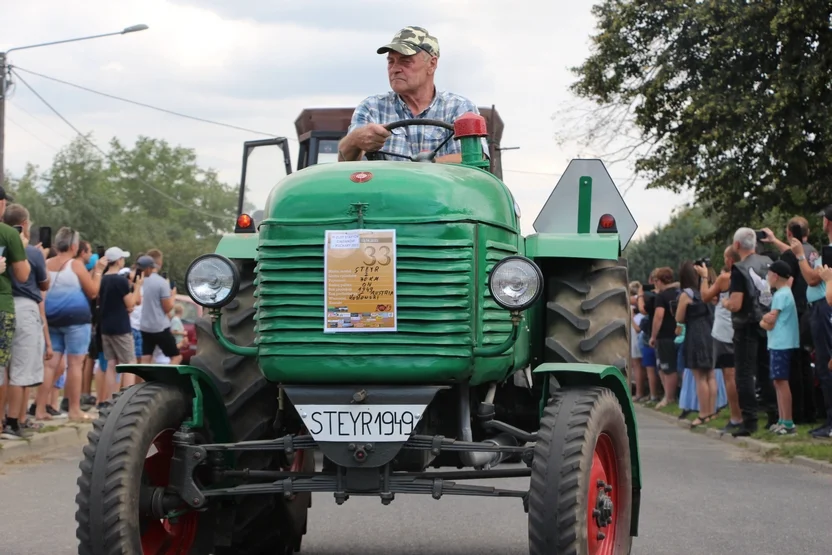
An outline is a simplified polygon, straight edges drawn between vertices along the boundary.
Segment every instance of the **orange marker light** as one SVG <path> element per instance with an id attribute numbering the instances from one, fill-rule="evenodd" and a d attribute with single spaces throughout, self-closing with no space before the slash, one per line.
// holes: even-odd
<path id="1" fill-rule="evenodd" d="M 249 228 L 252 224 L 252 218 L 247 214 L 241 214 L 237 219 L 237 226 L 242 229 Z"/>

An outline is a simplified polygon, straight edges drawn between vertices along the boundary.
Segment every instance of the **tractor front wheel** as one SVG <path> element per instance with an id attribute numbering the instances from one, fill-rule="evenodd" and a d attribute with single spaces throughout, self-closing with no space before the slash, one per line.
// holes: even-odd
<path id="1" fill-rule="evenodd" d="M 542 419 L 533 461 L 529 505 L 529 538 L 531 555 L 557 553 L 563 555 L 625 555 L 630 553 L 632 541 L 630 534 L 632 491 L 629 442 L 624 414 L 613 392 L 603 387 L 573 387 L 553 390 Z"/>
<path id="2" fill-rule="evenodd" d="M 80 555 L 106 555 L 117 553 L 136 555 L 201 554 L 210 552 L 211 529 L 206 513 L 186 510 L 184 502 L 181 512 L 170 518 L 157 518 L 140 509 L 140 504 L 155 489 L 169 486 L 170 467 L 173 455 L 173 436 L 187 416 L 188 400 L 184 392 L 175 386 L 145 381 L 116 395 L 111 406 L 104 408 L 88 436 L 89 442 L 84 448 L 78 484 L 76 521 Z"/>

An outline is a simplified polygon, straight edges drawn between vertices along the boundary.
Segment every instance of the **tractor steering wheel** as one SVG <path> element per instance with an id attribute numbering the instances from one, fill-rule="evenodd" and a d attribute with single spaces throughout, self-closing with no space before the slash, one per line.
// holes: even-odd
<path id="1" fill-rule="evenodd" d="M 418 125 L 424 125 L 437 126 L 451 131 L 450 136 L 431 152 L 421 152 L 414 155 L 408 156 L 381 150 L 365 153 L 368 160 L 382 160 L 381 156 L 385 155 L 403 158 L 415 162 L 421 162 L 434 163 L 437 153 L 450 140 L 454 137 L 454 126 L 443 121 L 434 119 L 415 118 L 415 119 L 400 120 L 384 125 L 384 128 L 390 131 L 397 128 Z"/>

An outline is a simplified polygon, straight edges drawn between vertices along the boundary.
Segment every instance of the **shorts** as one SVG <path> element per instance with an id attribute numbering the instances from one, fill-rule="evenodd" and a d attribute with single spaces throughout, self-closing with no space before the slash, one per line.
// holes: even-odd
<path id="1" fill-rule="evenodd" d="M 10 361 L 9 376 L 9 383 L 14 386 L 25 387 L 32 387 L 40 385 L 43 381 L 44 375 L 44 362 L 45 340 L 43 333 L 43 322 L 38 303 L 27 297 L 15 297 L 15 324 Z"/>
<path id="2" fill-rule="evenodd" d="M 656 352 L 658 361 L 658 367 L 662 373 L 669 374 L 678 372 L 678 353 L 677 346 L 673 338 L 658 338 L 656 341 Z"/>
<path id="3" fill-rule="evenodd" d="M 91 327 L 91 336 L 88 349 L 87 355 L 89 359 L 96 360 L 103 351 L 102 342 L 102 337 L 99 329 L 97 325 Z"/>
<path id="4" fill-rule="evenodd" d="M 133 328 L 132 333 L 134 342 L 135 354 L 137 361 L 142 357 L 142 334 L 140 330 Z"/>
<path id="5" fill-rule="evenodd" d="M 49 327 L 50 338 L 55 355 L 88 355 L 89 351 L 92 329 L 91 323 L 59 327 Z"/>
<path id="6" fill-rule="evenodd" d="M 132 333 L 116 335 L 102 335 L 102 344 L 104 357 L 108 361 L 112 361 L 116 360 L 120 363 L 130 363 L 135 361 L 135 346 Z"/>
<path id="7" fill-rule="evenodd" d="M 630 338 L 631 346 L 631 359 L 638 359 L 642 358 L 639 335 L 634 329 L 631 329 L 631 334 Z"/>
<path id="8" fill-rule="evenodd" d="M 98 356 L 97 360 L 99 372 L 106 372 L 106 371 L 108 367 L 108 362 L 105 356 L 103 351 L 98 354 Z"/>
<path id="9" fill-rule="evenodd" d="M 773 380 L 789 380 L 791 361 L 794 353 L 794 349 L 769 349 L 770 361 L 770 378 Z"/>
<path id="10" fill-rule="evenodd" d="M 0 368 L 5 369 L 9 365 L 14 336 L 16 318 L 14 313 L 0 312 Z"/>
<path id="11" fill-rule="evenodd" d="M 657 363 L 656 357 L 656 353 L 654 348 L 642 342 L 640 346 L 641 350 L 642 358 L 642 366 L 646 368 L 655 368 Z"/>
<path id="12" fill-rule="evenodd" d="M 734 347 L 733 342 L 728 343 L 713 339 L 713 351 L 714 367 L 719 369 L 734 368 L 735 366 Z"/>
<path id="13" fill-rule="evenodd" d="M 155 348 L 158 346 L 162 352 L 167 357 L 173 357 L 181 355 L 176 340 L 169 327 L 161 332 L 141 332 L 142 338 L 142 356 L 152 356 Z"/>
<path id="14" fill-rule="evenodd" d="M 54 388 L 59 390 L 64 388 L 66 380 L 66 376 L 67 370 L 66 366 L 64 366 L 54 385 Z M 63 360 L 64 364 L 66 365 L 66 359 Z M 56 354 L 53 356 L 61 356 Z"/>

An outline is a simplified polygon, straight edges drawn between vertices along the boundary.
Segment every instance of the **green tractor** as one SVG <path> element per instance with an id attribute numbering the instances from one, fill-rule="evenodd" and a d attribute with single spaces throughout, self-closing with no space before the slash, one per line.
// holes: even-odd
<path id="1" fill-rule="evenodd" d="M 207 310 L 198 325 L 198 350 L 188 365 L 120 365 L 117 371 L 137 374 L 144 381 L 119 393 L 95 422 L 79 470 L 76 523 L 81 553 L 289 554 L 300 551 L 313 494 L 331 493 L 339 506 L 354 496 L 374 496 L 387 506 L 400 494 L 485 496 L 516 499 L 527 513 L 530 554 L 626 554 L 637 534 L 641 484 L 636 421 L 628 383 L 631 314 L 626 262 L 619 257 L 628 233 L 617 230 L 630 213 L 599 188 L 598 161 L 573 160 L 535 226 L 555 231 L 522 236 L 519 206 L 499 176 L 499 135 L 486 125 L 503 125 L 496 112 L 463 115 L 451 125 L 437 120 L 409 120 L 388 124 L 388 130 L 421 125 L 447 128 L 462 145 L 461 164 L 436 164 L 424 152 L 411 163 L 375 160 L 334 163 L 333 146 L 344 135 L 351 110 L 306 110 L 298 120 L 300 155 L 293 173 L 285 138 L 245 143 L 237 228 L 215 250 L 194 260 L 187 271 L 186 292 Z M 493 479 L 530 478 L 528 487 L 507 490 Z M 256 159 L 272 163 L 269 171 L 254 168 Z M 483 157 L 482 136 L 491 156 Z"/>

